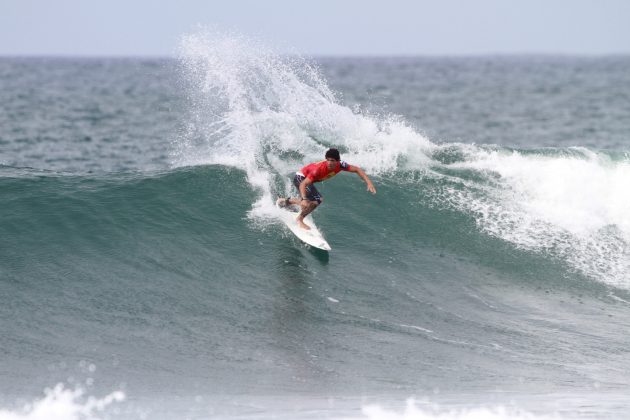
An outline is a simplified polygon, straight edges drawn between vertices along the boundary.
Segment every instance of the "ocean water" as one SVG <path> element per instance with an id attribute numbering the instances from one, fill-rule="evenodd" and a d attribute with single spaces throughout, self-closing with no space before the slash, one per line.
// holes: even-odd
<path id="1" fill-rule="evenodd" d="M 281 55 L 259 42 L 234 35 L 199 33 L 185 36 L 177 59 L 107 58 L 0 58 L 0 419 L 152 419 L 259 418 L 314 419 L 629 419 L 630 413 L 630 57 L 607 57 L 305 58 Z M 318 186 L 326 201 L 313 215 L 333 249 L 325 253 L 302 244 L 279 222 L 273 201 L 291 191 L 290 174 L 334 146 L 341 150 L 343 159 L 364 169 L 375 183 L 377 195 L 368 194 L 360 178 L 344 173 Z"/>

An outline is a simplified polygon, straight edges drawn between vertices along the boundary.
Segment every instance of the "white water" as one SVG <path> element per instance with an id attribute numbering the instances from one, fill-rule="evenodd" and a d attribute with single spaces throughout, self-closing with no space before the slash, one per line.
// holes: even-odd
<path id="1" fill-rule="evenodd" d="M 362 412 L 365 417 L 347 418 L 344 420 L 357 420 L 361 419 L 378 420 L 549 420 L 553 419 L 558 420 L 561 418 L 555 415 L 536 415 L 526 411 L 516 408 L 510 408 L 502 406 L 459 409 L 445 409 L 435 405 L 429 405 L 429 407 L 418 407 L 414 399 L 408 399 L 404 411 L 386 409 L 378 405 L 370 405 L 363 407 Z"/>
<path id="2" fill-rule="evenodd" d="M 300 57 L 281 57 L 259 42 L 239 36 L 202 32 L 183 37 L 181 59 L 186 77 L 190 84 L 193 111 L 188 131 L 176 145 L 175 165 L 219 164 L 237 167 L 246 171 L 250 184 L 262 194 L 253 207 L 252 217 L 263 217 L 273 213 L 273 193 L 280 188 L 275 183 L 281 177 L 285 191 L 290 187 L 286 176 L 310 162 L 322 160 L 326 149 L 334 146 L 341 150 L 343 159 L 362 168 L 372 175 L 385 174 L 396 170 L 402 157 L 409 161 L 429 163 L 426 153 L 435 146 L 399 119 L 392 117 L 380 118 L 364 115 L 340 104 L 315 66 Z"/>
<path id="3" fill-rule="evenodd" d="M 64 388 L 63 384 L 57 384 L 54 388 L 45 390 L 43 398 L 37 399 L 31 403 L 25 405 L 19 409 L 12 410 L 0 409 L 0 420 L 96 420 L 104 418 L 107 407 L 117 402 L 124 401 L 125 397 L 124 393 L 120 391 L 113 392 L 105 397 L 99 398 L 91 396 L 85 396 L 85 391 L 79 388 L 72 390 Z"/>
<path id="4" fill-rule="evenodd" d="M 525 154 L 515 151 L 487 151 L 477 148 L 467 155 L 467 160 L 451 167 L 481 171 L 497 182 L 482 195 L 476 194 L 469 190 L 462 193 L 454 193 L 458 206 L 474 213 L 481 228 L 486 232 L 523 248 L 543 252 L 565 260 L 577 271 L 615 286 L 630 289 L 630 195 L 626 194 L 630 181 L 630 160 L 612 161 L 608 155 L 595 153 L 586 149 L 575 149 L 573 154 L 565 156 L 554 154 L 548 156 L 537 154 Z"/>

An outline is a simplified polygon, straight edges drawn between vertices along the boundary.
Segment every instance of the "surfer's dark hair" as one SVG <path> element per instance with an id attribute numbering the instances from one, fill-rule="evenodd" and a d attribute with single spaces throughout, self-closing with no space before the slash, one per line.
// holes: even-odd
<path id="1" fill-rule="evenodd" d="M 325 157 L 326 159 L 330 158 L 334 158 L 335 160 L 340 161 L 340 155 L 339 151 L 335 148 L 331 148 L 326 152 Z"/>

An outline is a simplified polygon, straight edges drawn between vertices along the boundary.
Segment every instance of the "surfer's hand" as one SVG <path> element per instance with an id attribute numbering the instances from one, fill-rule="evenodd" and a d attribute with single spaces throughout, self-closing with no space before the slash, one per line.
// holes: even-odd
<path id="1" fill-rule="evenodd" d="M 372 192 L 370 193 L 374 194 L 376 193 L 376 189 L 375 188 L 371 182 L 369 182 L 367 186 L 367 191 Z"/>

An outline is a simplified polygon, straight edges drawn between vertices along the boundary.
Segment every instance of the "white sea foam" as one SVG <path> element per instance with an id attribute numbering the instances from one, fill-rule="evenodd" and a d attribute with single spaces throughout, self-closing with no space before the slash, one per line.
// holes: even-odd
<path id="1" fill-rule="evenodd" d="M 520 409 L 501 406 L 458 409 L 442 409 L 438 406 L 432 405 L 426 408 L 422 407 L 418 407 L 414 399 L 408 399 L 405 408 L 401 413 L 395 410 L 386 409 L 378 405 L 368 405 L 362 408 L 363 417 L 357 417 L 353 419 L 388 420 L 542 420 L 561 419 L 556 415 L 537 415 Z M 351 420 L 349 417 L 344 420 Z"/>
<path id="2" fill-rule="evenodd" d="M 489 151 L 479 148 L 469 151 L 467 159 L 450 167 L 478 170 L 487 174 L 493 181 L 482 193 L 469 189 L 452 193 L 451 199 L 460 207 L 473 212 L 481 228 L 486 232 L 524 248 L 544 252 L 562 258 L 579 272 L 619 287 L 630 288 L 630 252 L 630 197 L 627 193 L 627 187 L 630 183 L 630 160 L 612 161 L 608 155 L 595 153 L 585 149 L 576 149 L 573 154 L 565 156 L 556 154 L 526 154 L 516 151 Z"/>
<path id="3" fill-rule="evenodd" d="M 20 409 L 12 410 L 0 409 L 0 420 L 98 420 L 101 416 L 107 407 L 116 402 L 122 402 L 125 398 L 124 392 L 116 391 L 102 398 L 98 398 L 91 396 L 85 396 L 85 391 L 79 388 L 72 390 L 64 388 L 63 384 L 57 384 L 54 388 L 45 390 L 44 397 L 26 405 Z"/>

